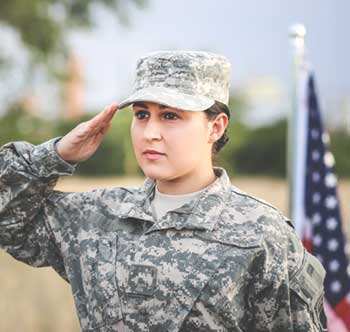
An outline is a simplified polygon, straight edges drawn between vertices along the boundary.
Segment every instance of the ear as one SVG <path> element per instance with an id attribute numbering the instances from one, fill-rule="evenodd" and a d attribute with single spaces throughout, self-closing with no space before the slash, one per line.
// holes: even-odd
<path id="1" fill-rule="evenodd" d="M 213 120 L 209 121 L 209 143 L 214 143 L 220 139 L 224 132 L 228 124 L 229 119 L 228 118 L 227 114 L 223 113 L 221 113 Z"/>

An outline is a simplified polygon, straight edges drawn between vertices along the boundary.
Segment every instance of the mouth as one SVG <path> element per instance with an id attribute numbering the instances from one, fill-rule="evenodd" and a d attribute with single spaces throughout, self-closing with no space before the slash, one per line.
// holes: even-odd
<path id="1" fill-rule="evenodd" d="M 144 151 L 143 154 L 146 158 L 147 159 L 152 161 L 157 160 L 165 156 L 165 154 L 155 150 L 153 150 L 148 149 Z"/>

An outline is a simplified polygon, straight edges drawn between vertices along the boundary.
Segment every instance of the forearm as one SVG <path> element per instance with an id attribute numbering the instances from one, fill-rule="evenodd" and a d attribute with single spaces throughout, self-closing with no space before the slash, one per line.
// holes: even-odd
<path id="1" fill-rule="evenodd" d="M 31 222 L 34 222 L 35 217 L 46 198 L 52 191 L 60 175 L 71 175 L 74 171 L 75 165 L 70 164 L 61 159 L 55 150 L 54 143 L 58 138 L 55 138 L 37 146 L 31 144 L 26 142 L 12 142 L 7 144 L 0 148 L 0 246 L 15 245 L 22 241 L 25 234 L 26 225 Z"/>

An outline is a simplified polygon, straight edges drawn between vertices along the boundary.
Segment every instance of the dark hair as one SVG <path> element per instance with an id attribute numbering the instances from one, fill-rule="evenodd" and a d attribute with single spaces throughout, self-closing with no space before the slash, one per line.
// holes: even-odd
<path id="1" fill-rule="evenodd" d="M 220 102 L 216 101 L 215 100 L 215 104 L 209 108 L 204 111 L 208 119 L 208 120 L 212 120 L 216 118 L 219 114 L 224 112 L 228 117 L 229 120 L 230 118 L 230 111 L 228 107 L 224 104 Z M 213 155 L 214 155 L 220 151 L 227 142 L 228 142 L 229 138 L 227 135 L 227 128 L 226 128 L 223 134 L 220 138 L 220 139 L 216 141 L 213 145 Z"/>

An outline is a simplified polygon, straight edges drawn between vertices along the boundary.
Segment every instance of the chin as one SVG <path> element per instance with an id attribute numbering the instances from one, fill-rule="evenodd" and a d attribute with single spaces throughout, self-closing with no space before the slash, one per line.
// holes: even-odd
<path id="1" fill-rule="evenodd" d="M 160 167 L 148 165 L 141 167 L 141 168 L 145 176 L 151 178 L 155 180 L 165 180 L 170 179 L 176 177 L 176 175 L 172 172 L 169 170 L 164 169 L 164 165 L 163 167 Z"/>

